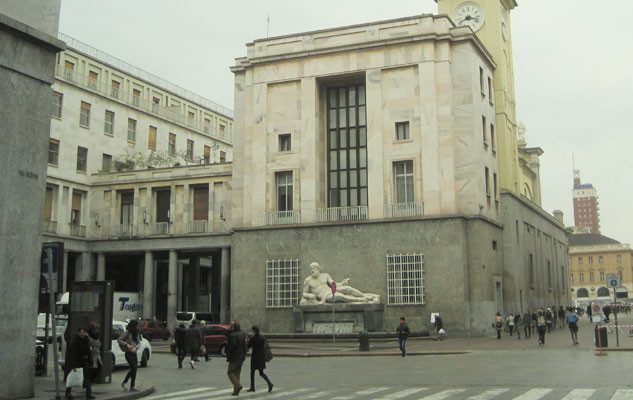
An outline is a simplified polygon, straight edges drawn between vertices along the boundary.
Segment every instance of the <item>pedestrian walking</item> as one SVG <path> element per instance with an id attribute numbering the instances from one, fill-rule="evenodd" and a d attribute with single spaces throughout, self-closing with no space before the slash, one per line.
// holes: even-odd
<path id="1" fill-rule="evenodd" d="M 180 323 L 178 327 L 175 329 L 174 334 L 176 347 L 176 351 L 178 363 L 178 368 L 182 368 L 182 363 L 186 356 L 186 333 L 187 329 L 184 323 Z"/>
<path id="2" fill-rule="evenodd" d="M 86 399 L 93 399 L 91 388 L 91 384 L 101 369 L 103 365 L 101 354 L 101 350 L 100 329 L 99 325 L 96 321 L 92 321 L 87 331 L 87 336 L 90 348 L 91 357 L 87 373 L 84 377 L 85 381 L 86 395 Z"/>
<path id="3" fill-rule="evenodd" d="M 434 340 L 443 340 L 443 328 L 443 321 L 439 313 L 437 313 L 435 317 L 434 324 L 434 333 L 435 335 Z"/>
<path id="4" fill-rule="evenodd" d="M 593 312 L 592 308 L 592 304 L 590 303 L 589 303 L 586 309 L 586 311 L 589 321 L 592 322 L 592 312 Z"/>
<path id="5" fill-rule="evenodd" d="M 274 386 L 267 375 L 263 372 L 266 367 L 266 358 L 265 354 L 266 338 L 261 333 L 259 327 L 253 325 L 252 330 L 252 334 L 248 343 L 248 347 L 252 349 L 251 359 L 250 380 L 250 388 L 246 391 L 251 392 L 255 392 L 255 372 L 258 371 L 260 376 L 265 380 L 268 386 L 268 392 L 271 392 Z"/>
<path id="6" fill-rule="evenodd" d="M 511 313 L 507 315 L 506 321 L 510 336 L 514 335 L 513 334 L 514 326 L 514 315 Z"/>
<path id="7" fill-rule="evenodd" d="M 80 327 L 76 336 L 72 340 L 67 352 L 64 367 L 66 377 L 73 371 L 82 370 L 84 378 L 84 386 L 86 389 L 86 399 L 94 399 L 91 394 L 91 380 L 85 380 L 88 373 L 88 370 L 91 363 L 91 352 L 89 342 L 85 328 Z M 67 387 L 65 393 L 66 399 L 73 399 L 72 392 L 72 387 Z"/>
<path id="8" fill-rule="evenodd" d="M 525 339 L 527 339 L 531 338 L 532 328 L 532 319 L 529 310 L 526 310 L 524 314 L 523 315 L 523 320 L 522 318 Z"/>
<path id="9" fill-rule="evenodd" d="M 227 375 L 233 386 L 232 396 L 237 396 L 243 388 L 240 382 L 241 369 L 246 356 L 247 349 L 246 336 L 242 330 L 238 322 L 234 322 L 231 326 L 228 339 L 227 354 L 227 363 L 228 361 Z"/>
<path id="10" fill-rule="evenodd" d="M 558 311 L 559 329 L 564 329 L 565 324 L 566 320 L 566 316 L 565 311 L 562 305 L 560 305 Z"/>
<path id="11" fill-rule="evenodd" d="M 578 334 L 578 325 L 577 325 L 579 318 L 579 316 L 574 312 L 573 308 L 570 307 L 568 310 L 567 316 L 566 318 L 570 332 L 572 341 L 572 345 L 578 345 L 577 332 Z"/>
<path id="12" fill-rule="evenodd" d="M 396 331 L 398 335 L 399 347 L 401 353 L 401 357 L 406 357 L 406 342 L 408 337 L 410 333 L 410 329 L 404 317 L 400 317 L 400 322 L 398 326 Z"/>
<path id="13" fill-rule="evenodd" d="M 501 339 L 501 334 L 503 327 L 503 322 L 504 324 L 503 318 L 500 313 L 501 312 L 497 312 L 495 316 L 494 322 L 493 325 L 496 330 L 497 334 L 497 340 Z"/>
<path id="14" fill-rule="evenodd" d="M 201 352 L 201 348 L 203 345 L 203 340 L 201 331 L 196 320 L 193 320 L 190 326 L 187 330 L 185 334 L 185 345 L 190 355 L 190 365 L 192 369 L 195 369 L 195 364 L 198 360 L 198 356 Z"/>
<path id="15" fill-rule="evenodd" d="M 538 311 L 537 316 L 537 320 L 536 327 L 539 337 L 538 344 L 541 346 L 545 344 L 545 335 L 547 328 L 546 318 L 545 317 L 544 312 L 542 309 Z"/>
<path id="16" fill-rule="evenodd" d="M 520 312 L 517 311 L 514 315 L 514 324 L 517 335 L 517 339 L 520 340 L 521 338 L 521 324 L 522 326 L 521 316 Z"/>
<path id="17" fill-rule="evenodd" d="M 553 322 L 553 317 L 551 308 L 547 308 L 547 310 L 545 313 L 545 318 L 547 330 L 548 334 L 552 332 Z"/>
<path id="18" fill-rule="evenodd" d="M 205 357 L 205 362 L 207 362 L 211 359 L 207 351 L 204 338 L 205 338 L 205 331 L 206 321 L 201 319 L 199 328 L 201 332 L 202 338 L 202 345 L 200 349 L 201 354 Z"/>
<path id="19" fill-rule="evenodd" d="M 130 381 L 129 391 L 134 392 L 138 391 L 135 387 L 138 363 L 137 352 L 140 342 L 140 338 L 138 328 L 138 320 L 131 320 L 128 324 L 124 333 L 118 338 L 118 343 L 121 349 L 125 351 L 125 358 L 129 365 L 130 369 L 121 384 L 121 386 L 124 390 L 128 390 L 127 386 L 127 382 Z"/>

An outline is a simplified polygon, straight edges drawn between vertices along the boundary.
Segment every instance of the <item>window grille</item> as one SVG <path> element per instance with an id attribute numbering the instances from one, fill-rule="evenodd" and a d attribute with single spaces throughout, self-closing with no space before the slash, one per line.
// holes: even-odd
<path id="1" fill-rule="evenodd" d="M 283 308 L 292 306 L 298 304 L 300 296 L 299 271 L 299 259 L 276 259 L 266 261 L 266 308 Z"/>
<path id="2" fill-rule="evenodd" d="M 387 303 L 391 305 L 424 304 L 424 282 L 423 255 L 418 253 L 413 254 L 391 254 L 386 256 L 387 270 Z"/>

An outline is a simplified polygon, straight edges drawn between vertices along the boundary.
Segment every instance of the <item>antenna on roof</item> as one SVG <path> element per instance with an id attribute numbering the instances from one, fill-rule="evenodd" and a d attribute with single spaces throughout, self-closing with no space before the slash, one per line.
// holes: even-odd
<path id="1" fill-rule="evenodd" d="M 267 39 L 269 37 L 269 33 L 270 19 L 270 15 L 267 15 L 267 30 L 266 35 Z"/>

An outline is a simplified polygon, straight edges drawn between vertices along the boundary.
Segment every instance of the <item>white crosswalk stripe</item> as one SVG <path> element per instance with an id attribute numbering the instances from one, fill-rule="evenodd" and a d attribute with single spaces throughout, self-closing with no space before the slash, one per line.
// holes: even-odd
<path id="1" fill-rule="evenodd" d="M 156 400 L 174 396 L 190 394 L 198 392 L 204 392 L 215 389 L 214 387 L 200 387 L 198 388 L 191 389 L 189 390 L 185 390 L 177 392 L 155 395 L 148 397 L 143 398 L 146 400 Z"/>
<path id="2" fill-rule="evenodd" d="M 451 389 L 436 393 L 435 394 L 424 397 L 423 397 L 419 400 L 443 400 L 448 398 L 456 394 L 459 394 L 465 391 L 465 389 Z"/>
<path id="3" fill-rule="evenodd" d="M 633 398 L 633 389 L 618 389 L 611 398 L 611 400 L 632 400 Z"/>
<path id="4" fill-rule="evenodd" d="M 297 400 L 304 400 L 321 399 L 325 399 L 330 397 L 327 396 L 331 394 L 331 392 L 329 391 L 322 391 L 302 396 L 297 398 Z"/>
<path id="5" fill-rule="evenodd" d="M 519 396 L 514 398 L 514 400 L 537 400 L 541 398 L 551 392 L 554 389 L 548 388 L 534 388 L 523 394 Z"/>
<path id="6" fill-rule="evenodd" d="M 387 394 L 379 398 L 373 400 L 383 400 L 400 399 L 413 394 L 418 393 L 422 391 L 427 390 L 427 388 L 419 387 L 417 388 L 410 388 L 402 390 Z"/>
<path id="7" fill-rule="evenodd" d="M 589 399 L 596 390 L 597 389 L 574 389 L 564 397 L 563 398 L 562 400 L 585 400 Z"/>
<path id="8" fill-rule="evenodd" d="M 232 393 L 234 389 L 223 389 L 225 390 L 214 391 L 210 393 L 202 393 L 186 396 L 179 396 L 171 398 L 170 400 L 180 400 L 203 399 L 215 399 L 220 397 L 224 397 L 228 394 Z"/>
<path id="9" fill-rule="evenodd" d="M 486 390 L 486 391 L 480 394 L 469 397 L 468 396 L 468 400 L 490 400 L 510 390 L 506 388 L 496 388 L 494 389 Z"/>

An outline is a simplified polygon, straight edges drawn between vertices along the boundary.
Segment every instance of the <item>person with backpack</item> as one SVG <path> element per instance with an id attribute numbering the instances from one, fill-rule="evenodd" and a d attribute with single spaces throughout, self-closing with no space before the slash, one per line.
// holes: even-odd
<path id="1" fill-rule="evenodd" d="M 526 310 L 524 314 L 523 315 L 523 326 L 525 339 L 527 339 L 531 338 L 532 326 L 532 319 L 529 310 Z"/>
<path id="2" fill-rule="evenodd" d="M 539 337 L 538 343 L 540 346 L 544 345 L 545 339 L 545 335 L 547 327 L 546 319 L 544 313 L 542 309 L 538 311 L 537 316 L 537 321 L 536 326 Z"/>
<path id="3" fill-rule="evenodd" d="M 567 316 L 566 318 L 570 332 L 572 341 L 572 345 L 578 345 L 577 335 L 578 329 L 578 325 L 577 325 L 579 318 L 579 316 L 574 312 L 573 308 L 570 307 L 568 310 Z"/>
<path id="4" fill-rule="evenodd" d="M 503 329 L 504 320 L 500 313 L 501 312 L 497 312 L 495 316 L 495 317 L 493 325 L 496 330 L 497 334 L 497 340 L 501 339 L 501 333 Z"/>
<path id="5" fill-rule="evenodd" d="M 129 391 L 134 392 L 138 391 L 135 387 L 135 383 L 137 374 L 138 360 L 137 355 L 137 351 L 140 344 L 140 337 L 138 329 L 138 320 L 133 320 L 128 323 L 125 332 L 121 335 L 117 341 L 120 347 L 125 353 L 125 358 L 131 368 L 120 385 L 124 390 L 128 390 L 126 385 L 129 380 L 130 382 L 130 386 Z"/>
<path id="6" fill-rule="evenodd" d="M 255 392 L 255 371 L 258 371 L 260 376 L 265 380 L 268 386 L 268 392 L 271 392 L 274 386 L 268 377 L 264 372 L 266 368 L 266 352 L 267 340 L 260 332 L 260 328 L 257 326 L 252 326 L 252 334 L 248 343 L 248 347 L 252 349 L 251 359 L 250 380 L 250 387 L 246 392 Z"/>

